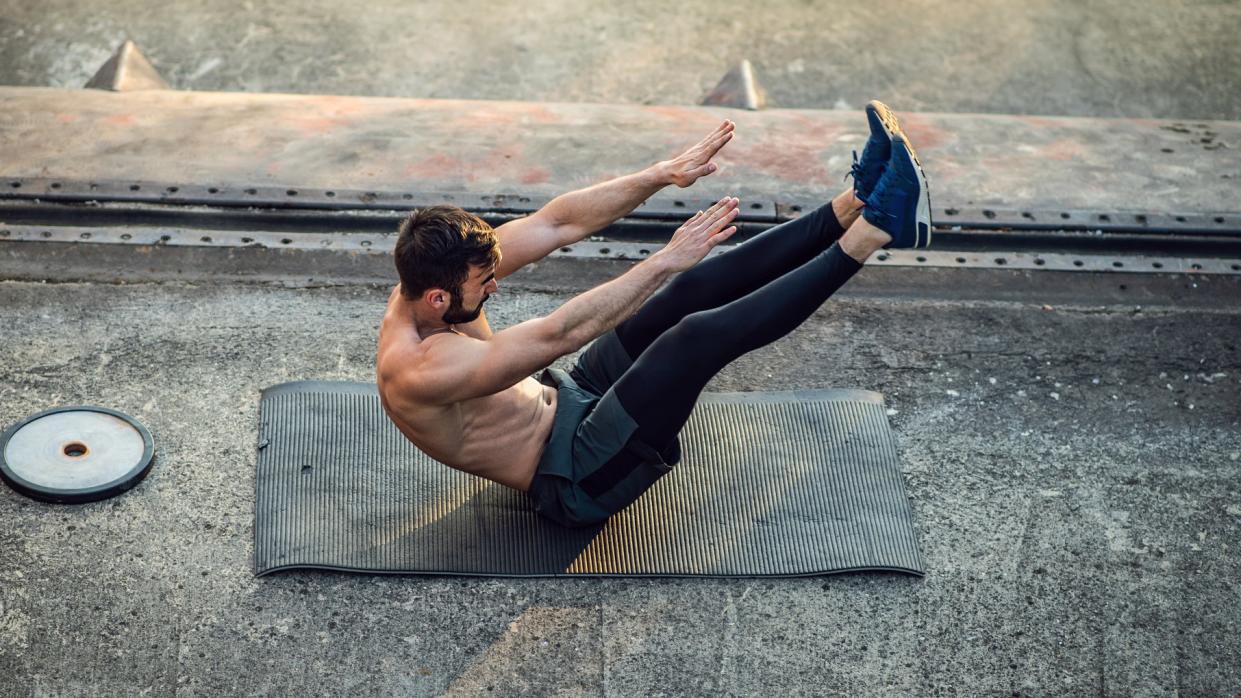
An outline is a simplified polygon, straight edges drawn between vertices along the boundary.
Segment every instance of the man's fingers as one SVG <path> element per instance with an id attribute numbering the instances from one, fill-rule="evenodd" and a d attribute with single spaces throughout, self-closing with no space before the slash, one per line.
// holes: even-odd
<path id="1" fill-rule="evenodd" d="M 710 209 L 698 223 L 699 228 L 713 233 L 721 225 L 732 218 L 728 216 L 737 210 L 736 205 L 738 200 L 732 197 L 726 197 Z"/>
<path id="2" fill-rule="evenodd" d="M 712 232 L 715 232 L 727 225 L 738 215 L 739 211 L 737 208 L 729 208 L 710 223 Z"/>
<path id="3" fill-rule="evenodd" d="M 731 137 L 735 124 L 729 120 L 725 120 L 717 128 L 702 139 L 699 143 L 697 147 L 707 147 L 712 145 L 717 141 L 721 139 L 726 139 Z"/>
<path id="4" fill-rule="evenodd" d="M 736 200 L 730 197 L 725 202 L 719 205 L 712 218 L 713 222 L 718 221 L 732 212 L 736 210 Z"/>
<path id="5" fill-rule="evenodd" d="M 708 161 L 713 157 L 728 143 L 731 138 L 731 133 L 727 138 L 718 139 L 709 144 L 696 154 L 694 159 L 698 162 L 704 162 Z"/>
<path id="6" fill-rule="evenodd" d="M 716 246 L 730 238 L 734 234 L 737 232 L 738 228 L 735 226 L 731 226 L 710 237 L 709 241 L 712 247 Z"/>
<path id="7" fill-rule="evenodd" d="M 714 156 L 725 145 L 731 140 L 733 133 L 730 131 L 715 138 L 704 147 L 703 154 L 707 160 Z"/>
<path id="8" fill-rule="evenodd" d="M 725 197 L 708 209 L 704 218 L 704 222 L 708 224 L 714 220 L 725 208 L 731 201 L 731 197 Z"/>
<path id="9" fill-rule="evenodd" d="M 707 146 L 707 149 L 713 149 L 717 150 L 730 140 L 735 133 L 731 131 L 726 131 L 715 135 L 703 143 Z"/>
<path id="10" fill-rule="evenodd" d="M 709 134 L 708 139 L 717 136 L 723 132 L 732 130 L 734 123 L 726 119 L 713 131 Z"/>
<path id="11" fill-rule="evenodd" d="M 718 216 L 726 213 L 730 210 L 735 210 L 739 202 L 739 199 L 730 196 L 721 200 L 721 202 L 716 206 L 719 207 L 716 212 Z"/>
<path id="12" fill-rule="evenodd" d="M 706 211 L 705 216 L 708 219 L 715 215 L 720 209 L 723 206 L 727 203 L 730 197 L 726 197 L 713 205 Z"/>

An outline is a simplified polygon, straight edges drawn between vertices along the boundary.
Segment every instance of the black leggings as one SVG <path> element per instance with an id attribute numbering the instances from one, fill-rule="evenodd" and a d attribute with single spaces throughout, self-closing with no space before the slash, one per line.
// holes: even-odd
<path id="1" fill-rule="evenodd" d="M 746 353 L 770 343 L 794 330 L 862 266 L 833 243 L 844 233 L 829 203 L 799 218 L 777 226 L 680 274 L 615 330 L 620 343 L 634 363 L 612 385 L 621 404 L 639 427 L 634 437 L 657 449 L 665 449 L 682 429 L 707 382 L 726 365 Z"/>

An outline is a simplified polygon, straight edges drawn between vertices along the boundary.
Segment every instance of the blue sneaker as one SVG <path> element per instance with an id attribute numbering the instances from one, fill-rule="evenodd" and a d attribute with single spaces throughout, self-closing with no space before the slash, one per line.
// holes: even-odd
<path id="1" fill-rule="evenodd" d="M 916 155 L 903 134 L 896 133 L 891 145 L 891 157 L 883 174 L 870 196 L 865 199 L 862 215 L 870 223 L 891 235 L 893 239 L 885 248 L 921 248 L 929 246 L 931 239 L 931 210 L 927 180 Z"/>
<path id="2" fill-rule="evenodd" d="M 870 130 L 870 134 L 859 160 L 857 152 L 853 150 L 853 164 L 846 178 L 853 177 L 855 195 L 861 200 L 865 200 L 875 188 L 890 158 L 891 150 L 891 141 L 896 134 L 902 134 L 896 117 L 886 105 L 876 99 L 867 104 L 865 110 Z"/>

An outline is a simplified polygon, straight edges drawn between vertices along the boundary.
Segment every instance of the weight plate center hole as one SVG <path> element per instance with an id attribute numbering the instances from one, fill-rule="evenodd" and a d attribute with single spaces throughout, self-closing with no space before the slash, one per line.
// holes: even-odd
<path id="1" fill-rule="evenodd" d="M 89 452 L 88 446 L 80 442 L 72 442 L 63 446 L 63 453 L 67 456 L 77 458 L 84 456 Z"/>

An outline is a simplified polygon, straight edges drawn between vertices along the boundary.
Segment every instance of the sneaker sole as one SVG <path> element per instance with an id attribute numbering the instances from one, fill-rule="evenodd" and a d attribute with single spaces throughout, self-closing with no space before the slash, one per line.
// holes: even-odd
<path id="1" fill-rule="evenodd" d="M 883 103 L 877 100 L 873 100 L 868 103 L 867 107 L 875 113 L 884 129 L 886 135 L 890 142 L 895 139 L 895 135 L 905 136 L 894 113 Z M 906 136 L 906 143 L 908 146 L 908 140 Z"/>
<path id="2" fill-rule="evenodd" d="M 911 156 L 919 176 L 919 184 L 920 188 L 918 212 L 918 237 L 915 248 L 927 248 L 931 243 L 931 227 L 929 186 L 920 160 L 915 149 L 910 142 L 908 136 L 903 131 L 896 116 L 887 105 L 878 100 L 872 100 L 866 105 L 876 113 L 890 141 L 896 140 L 896 136 L 900 136 Z"/>
<path id="3" fill-rule="evenodd" d="M 918 177 L 920 189 L 917 218 L 918 248 L 930 247 L 932 235 L 931 210 L 929 186 L 923 167 L 914 149 L 906 137 L 905 143 L 913 160 Z"/>
<path id="4" fill-rule="evenodd" d="M 925 173 L 916 155 L 910 148 L 919 177 L 921 191 L 919 200 L 918 219 L 919 248 L 930 247 L 932 236 L 931 205 L 930 201 L 929 186 Z"/>
<path id="5" fill-rule="evenodd" d="M 912 157 L 919 190 L 916 217 L 916 236 L 913 248 L 924 248 L 929 246 L 931 238 L 931 210 L 928 183 L 924 172 L 911 146 L 909 146 L 908 141 L 902 134 L 901 140 Z"/>

